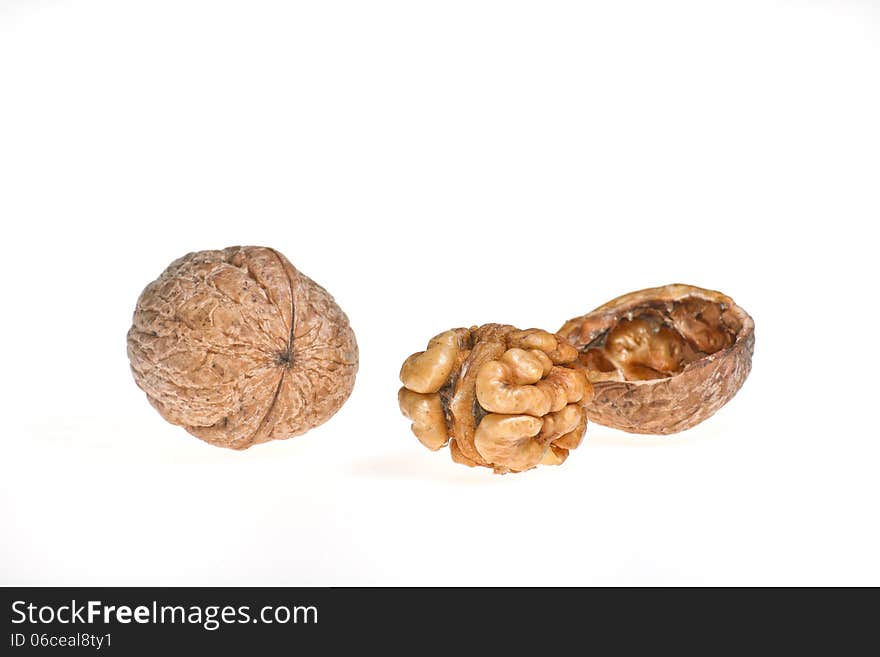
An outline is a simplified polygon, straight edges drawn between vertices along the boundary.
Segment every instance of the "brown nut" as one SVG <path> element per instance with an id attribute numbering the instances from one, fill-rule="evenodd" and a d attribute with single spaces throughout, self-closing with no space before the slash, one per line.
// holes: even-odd
<path id="1" fill-rule="evenodd" d="M 413 354 L 403 363 L 400 376 L 404 386 L 399 393 L 399 404 L 404 415 L 412 420 L 412 431 L 425 446 L 435 451 L 448 444 L 453 460 L 466 465 L 490 467 L 497 473 L 518 472 L 543 464 L 561 464 L 580 443 L 586 428 L 586 418 L 582 404 L 592 395 L 592 387 L 583 370 L 574 367 L 579 353 L 552 333 L 534 329 L 522 331 L 508 325 L 488 324 L 477 327 L 453 329 L 432 338 L 426 351 Z"/>
<path id="2" fill-rule="evenodd" d="M 667 434 L 685 430 L 707 419 L 736 394 L 749 374 L 754 346 L 754 323 L 751 317 L 730 298 L 720 293 L 687 285 L 676 284 L 634 292 L 612 300 L 588 314 L 568 321 L 558 333 L 581 352 L 578 362 L 594 385 L 595 395 L 586 408 L 587 417 L 597 423 L 634 433 Z"/>
<path id="3" fill-rule="evenodd" d="M 326 290 L 293 267 L 281 253 L 269 248 L 245 246 L 191 253 L 175 261 L 140 294 L 128 336 L 128 354 L 135 381 L 165 420 L 214 445 L 241 450 L 257 443 L 297 436 L 329 419 L 344 404 L 353 387 L 358 364 L 358 347 L 347 317 Z"/>

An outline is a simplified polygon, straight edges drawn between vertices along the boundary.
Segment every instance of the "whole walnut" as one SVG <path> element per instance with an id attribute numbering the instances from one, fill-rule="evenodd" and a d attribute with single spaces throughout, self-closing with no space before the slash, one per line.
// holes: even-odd
<path id="1" fill-rule="evenodd" d="M 358 347 L 347 317 L 326 290 L 293 267 L 283 255 L 270 248 L 247 246 L 190 253 L 175 261 L 140 294 L 126 342 L 134 380 L 165 420 L 214 445 L 240 450 L 262 442 L 299 435 L 329 419 L 350 396 L 358 366 Z"/>
<path id="2" fill-rule="evenodd" d="M 586 408 L 587 416 L 596 423 L 635 433 L 668 434 L 688 429 L 708 418 L 732 398 L 741 387 L 750 371 L 754 344 L 754 320 L 729 297 L 719 292 L 688 285 L 674 284 L 630 293 L 614 299 L 586 315 L 569 320 L 558 333 L 580 352 L 578 361 L 595 387 L 595 396 Z"/>
<path id="3" fill-rule="evenodd" d="M 400 377 L 404 385 L 398 393 L 401 411 L 412 420 L 412 431 L 427 448 L 437 450 L 448 444 L 453 460 L 466 465 L 492 468 L 496 473 L 521 472 L 542 464 L 561 464 L 580 443 L 586 428 L 586 418 L 583 405 L 592 395 L 592 387 L 583 371 L 568 366 L 577 360 L 578 352 L 558 337 L 538 329 L 520 330 L 508 325 L 489 324 L 477 327 L 452 329 L 432 338 L 426 351 L 413 354 L 403 364 Z"/>

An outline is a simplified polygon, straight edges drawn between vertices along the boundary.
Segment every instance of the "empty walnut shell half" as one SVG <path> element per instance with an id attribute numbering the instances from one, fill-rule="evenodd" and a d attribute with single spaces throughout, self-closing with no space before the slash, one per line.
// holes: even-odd
<path id="1" fill-rule="evenodd" d="M 192 253 L 175 261 L 140 294 L 128 336 L 128 354 L 134 379 L 163 418 L 214 445 L 241 450 L 257 443 L 299 435 L 329 419 L 345 402 L 353 387 L 358 364 L 358 347 L 347 317 L 326 290 L 296 269 L 280 252 L 264 247 L 233 247 Z"/>
<path id="2" fill-rule="evenodd" d="M 411 419 L 413 432 L 426 447 L 436 451 L 448 444 L 453 460 L 466 465 L 492 468 L 496 473 L 521 472 L 542 464 L 561 464 L 580 443 L 587 426 L 583 404 L 592 395 L 592 387 L 583 371 L 568 366 L 577 361 L 578 351 L 551 333 L 535 329 L 522 331 L 508 325 L 488 324 L 477 327 L 452 329 L 432 338 L 426 351 L 414 354 L 405 361 L 399 375 L 404 385 L 399 392 L 399 404 L 404 415 Z"/>
<path id="3" fill-rule="evenodd" d="M 634 433 L 669 434 L 688 429 L 708 418 L 736 394 L 749 374 L 754 346 L 754 323 L 751 317 L 724 294 L 687 285 L 675 284 L 626 294 L 605 304 L 588 314 L 567 321 L 558 333 L 580 352 L 578 361 L 595 387 L 595 395 L 586 410 L 588 418 L 600 424 Z"/>

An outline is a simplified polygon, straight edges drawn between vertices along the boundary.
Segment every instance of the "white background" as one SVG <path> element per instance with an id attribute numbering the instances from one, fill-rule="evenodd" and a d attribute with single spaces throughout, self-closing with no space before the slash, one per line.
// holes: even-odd
<path id="1" fill-rule="evenodd" d="M 880 213 L 880 9 L 872 2 L 261 2 L 0 0 L 0 217 L 3 251 L 0 497 L 0 584 L 191 585 L 533 584 L 624 585 L 880 584 L 877 400 L 877 223 Z M 620 293 L 675 281 L 718 289 L 734 297 L 757 321 L 754 370 L 739 395 L 705 424 L 672 438 L 637 437 L 591 424 L 585 442 L 563 466 L 501 477 L 459 466 L 419 445 L 396 408 L 397 370 L 406 356 L 449 327 L 494 321 L 553 329 Z M 132 381 L 124 349 L 135 298 L 171 260 L 189 251 L 235 244 L 271 245 L 332 292 L 350 317 L 361 347 L 360 373 L 351 399 L 330 422 L 302 437 L 235 452 L 212 447 L 161 420 Z"/>

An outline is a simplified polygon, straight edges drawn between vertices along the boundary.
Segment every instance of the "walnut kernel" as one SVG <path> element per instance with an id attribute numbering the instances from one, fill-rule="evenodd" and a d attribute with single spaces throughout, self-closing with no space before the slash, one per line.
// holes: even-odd
<path id="1" fill-rule="evenodd" d="M 414 354 L 405 361 L 401 370 L 402 387 L 398 397 L 401 410 L 411 420 L 413 433 L 428 449 L 437 450 L 448 444 L 453 460 L 466 465 L 492 468 L 496 473 L 521 472 L 542 464 L 561 464 L 580 443 L 586 428 L 586 416 L 582 405 L 592 395 L 592 386 L 582 370 L 571 367 L 578 355 L 576 350 L 556 336 L 536 329 L 522 331 L 507 325 L 490 324 L 477 327 L 452 329 L 433 338 L 425 351 Z"/>

